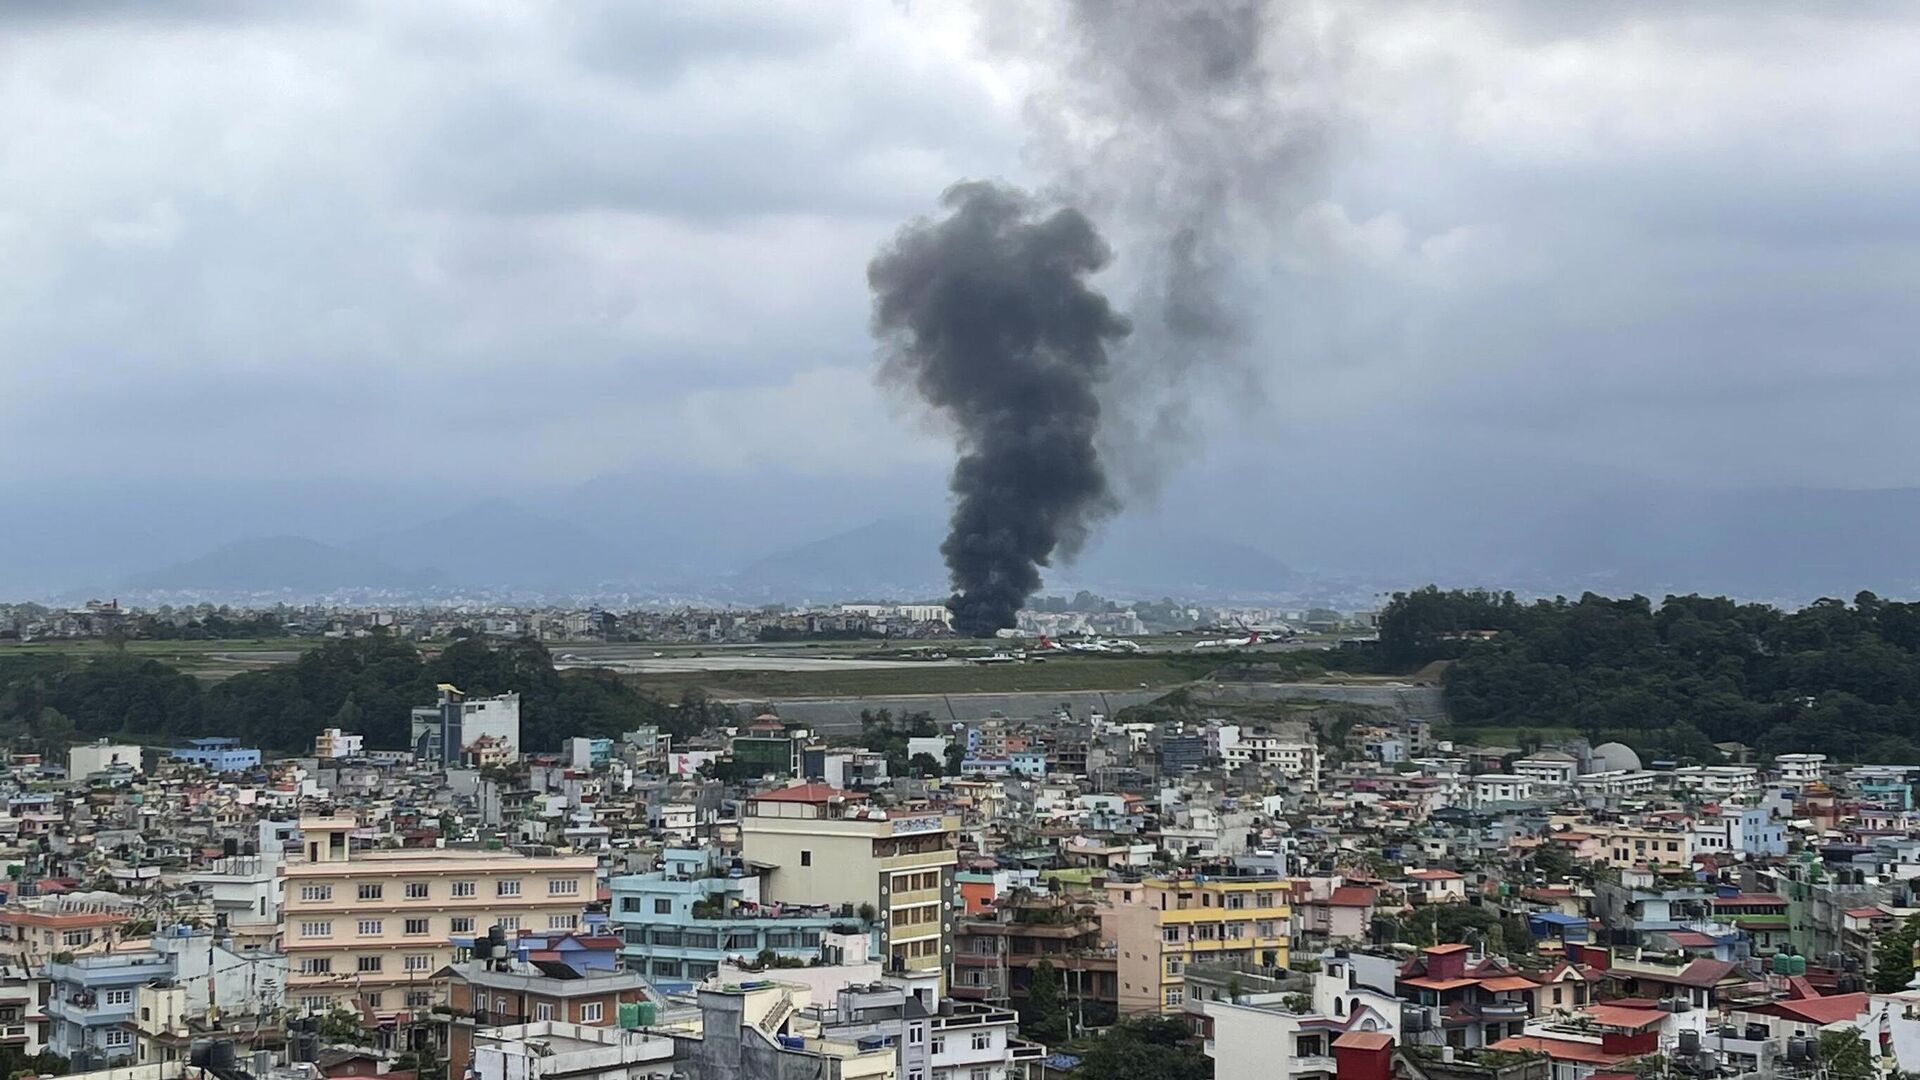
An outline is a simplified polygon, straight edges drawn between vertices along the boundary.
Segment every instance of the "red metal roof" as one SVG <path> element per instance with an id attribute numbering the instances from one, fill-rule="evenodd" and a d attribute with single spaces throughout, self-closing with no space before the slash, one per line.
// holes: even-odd
<path id="1" fill-rule="evenodd" d="M 1371 907 L 1377 902 L 1377 894 L 1373 889 L 1354 886 L 1343 886 L 1333 890 L 1327 902 L 1330 906 L 1347 907 Z"/>

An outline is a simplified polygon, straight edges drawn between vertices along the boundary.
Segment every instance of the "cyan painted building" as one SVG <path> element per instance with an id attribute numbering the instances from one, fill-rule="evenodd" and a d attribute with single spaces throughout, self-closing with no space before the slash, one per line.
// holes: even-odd
<path id="1" fill-rule="evenodd" d="M 823 935 L 831 930 L 854 932 L 861 924 L 856 912 L 761 905 L 759 881 L 755 869 L 712 850 L 672 848 L 665 850 L 662 870 L 611 878 L 612 920 L 622 939 L 621 956 L 628 967 L 655 979 L 701 980 L 715 973 L 722 959 L 752 960 L 764 949 L 784 958 L 811 960 L 819 955 Z"/>
<path id="2" fill-rule="evenodd" d="M 261 750 L 240 747 L 238 739 L 216 737 L 189 740 L 189 747 L 171 751 L 171 760 L 200 765 L 210 771 L 222 773 L 247 771 L 258 768 L 262 762 Z"/>

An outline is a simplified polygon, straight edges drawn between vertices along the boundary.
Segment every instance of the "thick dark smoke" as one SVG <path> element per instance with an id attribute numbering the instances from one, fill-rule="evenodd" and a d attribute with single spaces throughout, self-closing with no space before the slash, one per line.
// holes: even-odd
<path id="1" fill-rule="evenodd" d="M 1041 584 L 1041 568 L 1077 553 L 1093 524 L 1118 508 L 1097 445 L 1101 414 L 1099 387 L 1109 373 L 1108 346 L 1124 338 L 1130 326 L 1086 280 L 1109 263 L 1111 252 L 1089 220 L 1076 209 L 1044 206 L 1018 189 L 987 182 L 965 182 L 945 192 L 946 215 L 912 222 L 869 264 L 869 281 L 875 295 L 874 330 L 886 347 L 883 376 L 906 384 L 953 425 L 959 454 L 949 482 L 956 500 L 943 552 L 956 591 L 949 602 L 957 632 L 980 637 L 1013 625 L 1017 611 Z"/>
<path id="2" fill-rule="evenodd" d="M 1327 194 L 1326 166 L 1338 112 L 1338 29 L 1311 5 L 1293 0 L 1056 0 L 1039 4 L 987 0 L 989 43 L 1001 57 L 1026 65 L 1036 77 L 1026 112 L 1033 132 L 1030 154 L 1066 200 L 1098 219 L 1120 251 L 1135 334 L 1114 356 L 1116 374 L 1104 395 L 1103 453 L 1129 495 L 1153 494 L 1198 439 L 1192 413 L 1196 397 L 1257 409 L 1265 399 L 1272 357 L 1258 350 L 1260 302 L 1296 216 Z"/>

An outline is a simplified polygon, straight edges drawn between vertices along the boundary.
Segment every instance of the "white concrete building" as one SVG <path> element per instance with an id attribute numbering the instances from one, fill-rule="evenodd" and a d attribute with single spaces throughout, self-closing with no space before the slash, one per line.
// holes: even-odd
<path id="1" fill-rule="evenodd" d="M 1576 788 L 1581 794 L 1613 798 L 1647 794 L 1655 790 L 1658 778 L 1654 773 L 1642 770 L 1612 770 L 1579 776 L 1575 781 Z"/>
<path id="2" fill-rule="evenodd" d="M 1514 762 L 1513 771 L 1516 775 L 1530 778 L 1543 785 L 1565 786 L 1571 784 L 1578 772 L 1578 763 L 1571 755 L 1553 751 L 1546 751 Z"/>
<path id="3" fill-rule="evenodd" d="M 73 780 L 82 780 L 93 774 L 105 772 L 114 767 L 129 768 L 136 773 L 143 772 L 141 748 L 136 745 L 111 743 L 104 737 L 93 743 L 74 746 L 69 750 L 69 777 Z"/>
<path id="4" fill-rule="evenodd" d="M 326 728 L 316 737 L 314 752 L 316 757 L 324 760 L 356 758 L 364 755 L 364 739 L 362 735 L 354 733 L 346 733 L 337 728 Z"/>
<path id="5" fill-rule="evenodd" d="M 1469 791 L 1472 805 L 1477 807 L 1500 803 L 1528 801 L 1535 797 L 1536 781 L 1531 777 L 1512 774 L 1482 774 L 1471 777 Z"/>
<path id="6" fill-rule="evenodd" d="M 1773 762 L 1775 770 L 1783 782 L 1798 785 L 1806 785 L 1821 780 L 1827 756 L 1819 753 L 1791 753 L 1776 756 Z"/>
<path id="7" fill-rule="evenodd" d="M 414 707 L 411 712 L 411 738 L 416 754 L 457 765 L 462 756 L 480 740 L 488 739 L 494 744 L 503 744 L 510 759 L 517 759 L 521 748 L 520 695 L 514 692 L 486 698 L 468 698 L 456 687 L 443 683 L 439 688 L 439 700 L 435 705 Z M 457 742 L 458 746 L 447 746 L 446 742 Z"/>
<path id="8" fill-rule="evenodd" d="M 1317 746 L 1310 742 L 1302 742 L 1294 737 L 1241 729 L 1237 744 L 1223 751 L 1223 758 L 1229 767 L 1247 764 L 1272 769 L 1305 791 L 1319 791 L 1320 757 Z"/>
<path id="9" fill-rule="evenodd" d="M 1743 797 L 1757 794 L 1761 787 L 1761 778 L 1758 770 L 1750 766 L 1721 765 L 1717 766 L 1686 766 L 1673 770 L 1673 781 L 1676 788 L 1716 799 Z"/>

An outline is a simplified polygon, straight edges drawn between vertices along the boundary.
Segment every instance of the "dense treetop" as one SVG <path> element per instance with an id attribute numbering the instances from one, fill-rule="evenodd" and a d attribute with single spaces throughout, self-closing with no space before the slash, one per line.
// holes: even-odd
<path id="1" fill-rule="evenodd" d="M 1621 740 L 1646 753 L 1714 761 L 1714 742 L 1740 741 L 1769 754 L 1808 750 L 1865 762 L 1920 762 L 1920 604 L 1890 602 L 1863 591 L 1850 603 L 1826 599 L 1794 612 L 1716 597 L 1670 596 L 1657 605 L 1643 596 L 1616 600 L 1592 594 L 1524 603 L 1509 593 L 1428 589 L 1397 595 L 1382 616 L 1379 659 L 1388 669 L 1405 670 L 1436 660 L 1453 660 L 1443 679 L 1449 714 L 1460 728 L 1575 728 L 1592 740 Z"/>
<path id="2" fill-rule="evenodd" d="M 429 660 L 411 643 L 383 634 L 329 642 L 303 654 L 292 663 L 207 684 L 159 662 L 118 654 L 87 661 L 57 654 L 0 655 L 0 724 L 10 733 L 45 742 L 109 735 L 160 737 L 227 735 L 268 749 L 306 750 L 319 730 L 330 725 L 364 734 L 370 747 L 398 749 L 408 746 L 411 707 L 433 703 L 438 683 L 452 683 L 473 697 L 516 691 L 522 695 L 522 745 L 531 750 L 553 750 L 568 736 L 615 737 L 642 724 L 655 724 L 682 737 L 702 729 L 726 711 L 695 695 L 670 703 L 640 692 L 610 674 L 594 672 L 559 673 L 545 647 L 529 639 L 493 646 L 476 637 L 457 641 Z"/>

